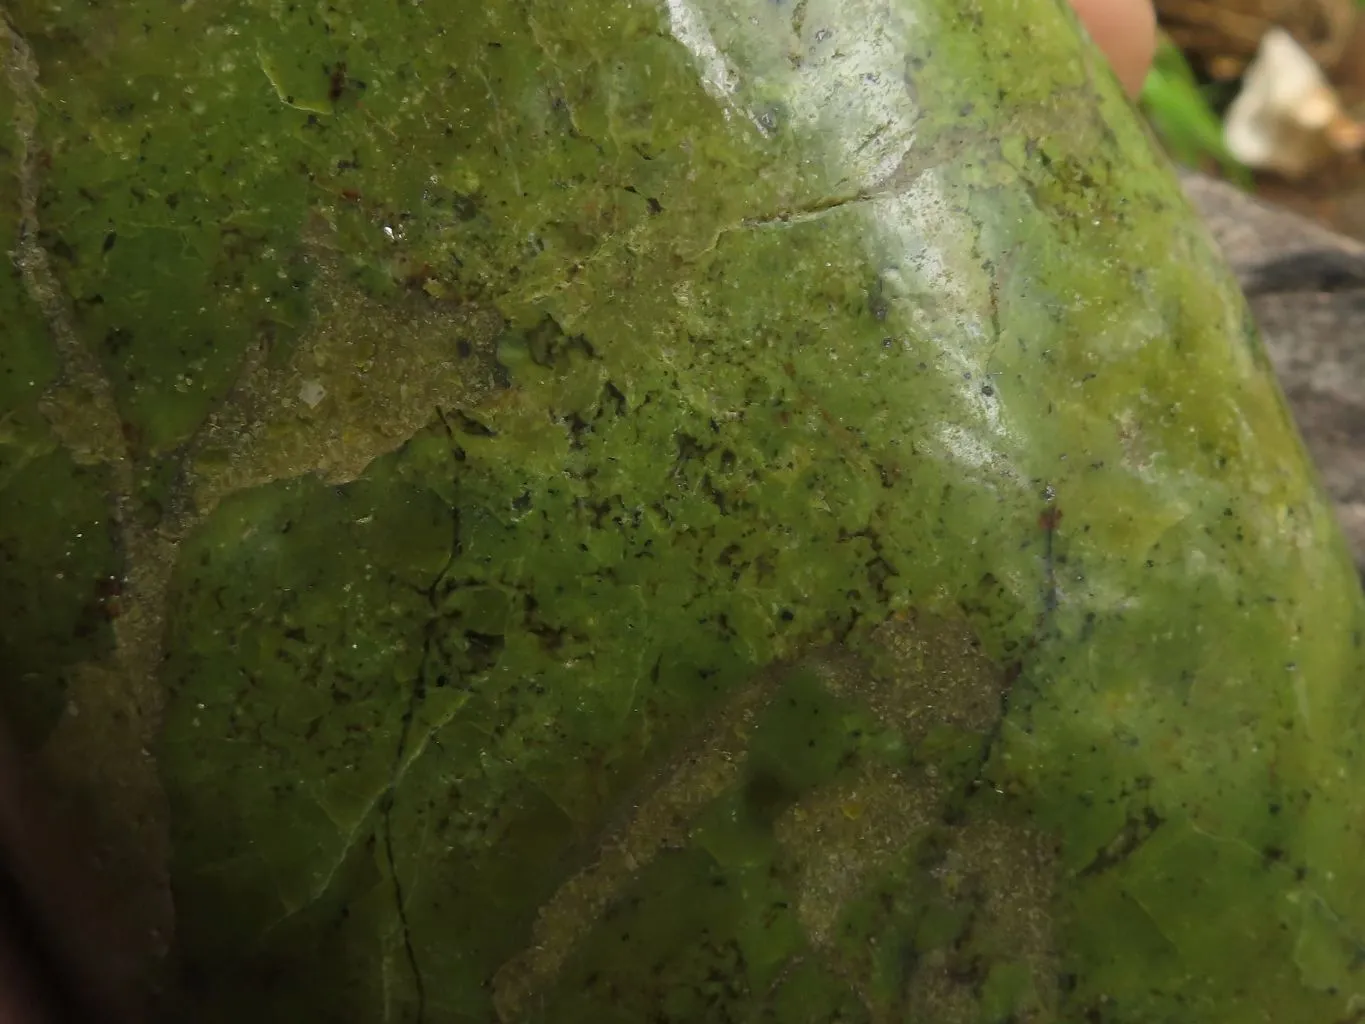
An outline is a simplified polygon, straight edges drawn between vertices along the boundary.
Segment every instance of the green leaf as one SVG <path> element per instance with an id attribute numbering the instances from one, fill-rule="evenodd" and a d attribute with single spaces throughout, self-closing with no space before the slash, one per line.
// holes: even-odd
<path id="1" fill-rule="evenodd" d="M 1205 92 L 1197 83 L 1184 57 L 1176 47 L 1163 37 L 1159 43 L 1153 66 L 1145 82 L 1140 99 L 1141 108 L 1161 140 L 1176 161 L 1191 167 L 1203 167 L 1211 163 L 1216 165 L 1227 179 L 1246 187 L 1250 186 L 1250 174 L 1228 151 L 1224 142 L 1221 118 L 1213 109 Z"/>

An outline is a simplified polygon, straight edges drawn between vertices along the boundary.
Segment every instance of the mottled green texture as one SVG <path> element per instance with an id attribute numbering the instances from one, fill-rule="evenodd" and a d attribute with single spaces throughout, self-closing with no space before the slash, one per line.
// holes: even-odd
<path id="1" fill-rule="evenodd" d="M 40 450 L 56 469 L 11 478 L 24 581 L 47 579 L 99 487 L 117 546 L 80 548 L 86 587 L 118 550 L 130 583 L 114 616 L 117 645 L 62 651 L 105 667 L 140 710 L 122 730 L 154 751 L 176 914 L 166 1019 L 475 1022 L 1303 1022 L 1354 1020 L 1365 1002 L 1365 796 L 1359 588 L 1236 293 L 1108 74 L 1052 0 L 565 2 L 119 5 L 9 4 L 42 90 L 11 74 L 37 111 L 19 165 L 44 254 L 0 298 L 12 306 L 53 295 L 36 327 L 3 328 L 3 360 L 41 368 L 6 422 L 5 453 Z M 21 596 L 33 626 L 5 639 L 5 657 L 54 668 L 44 636 L 76 631 L 70 602 Z"/>

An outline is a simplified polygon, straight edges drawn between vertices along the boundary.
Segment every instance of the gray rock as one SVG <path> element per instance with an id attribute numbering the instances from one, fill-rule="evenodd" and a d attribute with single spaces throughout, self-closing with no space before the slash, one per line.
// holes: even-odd
<path id="1" fill-rule="evenodd" d="M 1335 233 L 1307 219 L 1254 198 L 1224 183 L 1196 174 L 1182 174 L 1182 183 L 1237 275 L 1262 330 L 1266 346 L 1308 448 L 1319 469 L 1359 565 L 1365 568 L 1365 244 Z"/>

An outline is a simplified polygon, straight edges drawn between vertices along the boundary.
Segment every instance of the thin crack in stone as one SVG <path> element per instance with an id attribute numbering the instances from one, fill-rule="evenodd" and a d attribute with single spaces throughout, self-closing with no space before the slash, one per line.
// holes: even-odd
<path id="1" fill-rule="evenodd" d="M 426 593 L 433 615 L 427 628 L 422 655 L 403 716 L 388 785 L 381 799 L 381 816 L 385 855 L 394 891 L 396 910 L 402 934 L 405 956 L 414 981 L 417 999 L 416 1024 L 425 1020 L 426 1004 L 425 981 L 418 962 L 407 914 L 405 895 L 397 864 L 394 845 L 392 815 L 397 789 L 413 760 L 407 756 L 413 722 L 425 699 L 425 679 L 433 645 L 435 628 L 439 622 L 439 587 L 449 574 L 461 552 L 459 511 L 451 509 L 452 535 L 450 552 L 444 565 L 434 578 Z M 453 458 L 458 446 L 444 414 L 438 407 L 436 411 L 450 442 Z"/>
<path id="2" fill-rule="evenodd" d="M 403 715 L 389 783 L 381 797 L 380 810 L 385 857 L 394 892 L 395 908 L 401 930 L 405 958 L 412 976 L 417 999 L 416 1024 L 425 1020 L 426 996 L 424 979 L 412 940 L 406 905 L 406 896 L 398 868 L 393 836 L 392 812 L 399 786 L 411 761 L 406 757 L 413 720 L 424 699 L 424 682 L 426 666 L 432 647 L 432 637 L 430 627 L 424 642 L 423 656 L 410 692 L 408 703 Z"/>
<path id="3" fill-rule="evenodd" d="M 833 212 L 850 207 L 866 204 L 873 204 L 886 199 L 893 198 L 894 193 L 877 192 L 834 198 L 808 204 L 794 209 L 760 217 L 746 218 L 742 223 L 742 227 L 755 228 L 804 223 L 819 219 Z"/>
<path id="4" fill-rule="evenodd" d="M 282 915 L 262 929 L 262 934 L 267 935 L 321 901 L 328 894 L 340 871 L 365 831 L 365 826 L 371 822 L 371 816 L 388 794 L 393 784 L 391 779 L 378 789 L 373 796 L 367 800 L 363 810 L 356 818 L 355 823 L 345 831 L 340 851 L 326 871 L 325 877 L 315 886 L 307 899 L 295 907 L 286 909 Z M 314 794 L 314 800 L 322 807 L 322 800 Z"/>
<path id="5" fill-rule="evenodd" d="M 785 210 L 749 216 L 717 228 L 708 243 L 687 257 L 693 261 L 714 251 L 723 237 L 735 231 L 807 223 L 846 207 L 893 200 L 908 194 L 925 175 L 939 170 L 972 151 L 981 144 L 980 131 L 968 128 L 947 129 L 928 142 L 912 145 L 895 167 L 875 187 L 852 194 L 819 199 Z M 1078 105 L 1078 116 L 1089 113 L 1090 95 L 1079 86 L 1057 94 L 1046 104 L 1034 104 L 1021 110 L 1014 120 L 1014 125 L 1020 135 L 1043 135 L 1057 115 L 1057 106 Z"/>
<path id="6" fill-rule="evenodd" d="M 384 806 L 384 845 L 395 894 L 395 903 L 401 931 L 406 960 L 413 976 L 417 999 L 416 1021 L 420 1024 L 425 1020 L 426 997 L 424 979 L 418 966 L 406 910 L 405 898 L 402 885 L 397 872 L 392 835 L 392 828 L 389 821 L 393 798 L 392 792 L 390 792 Z"/>

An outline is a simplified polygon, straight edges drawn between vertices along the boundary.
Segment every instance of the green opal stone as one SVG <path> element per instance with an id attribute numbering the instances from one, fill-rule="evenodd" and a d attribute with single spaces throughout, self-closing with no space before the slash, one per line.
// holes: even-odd
<path id="1" fill-rule="evenodd" d="M 1365 1019 L 1365 698 L 1360 587 L 1237 292 L 1120 91 L 1059 0 L 125 0 L 6 0 L 0 99 L 0 230 L 15 259 L 0 272 L 0 702 L 21 746 L 59 775 L 109 841 L 108 870 L 149 921 L 146 959 L 164 1021 L 473 1024 L 1253 1024 L 1338 1024 Z"/>

